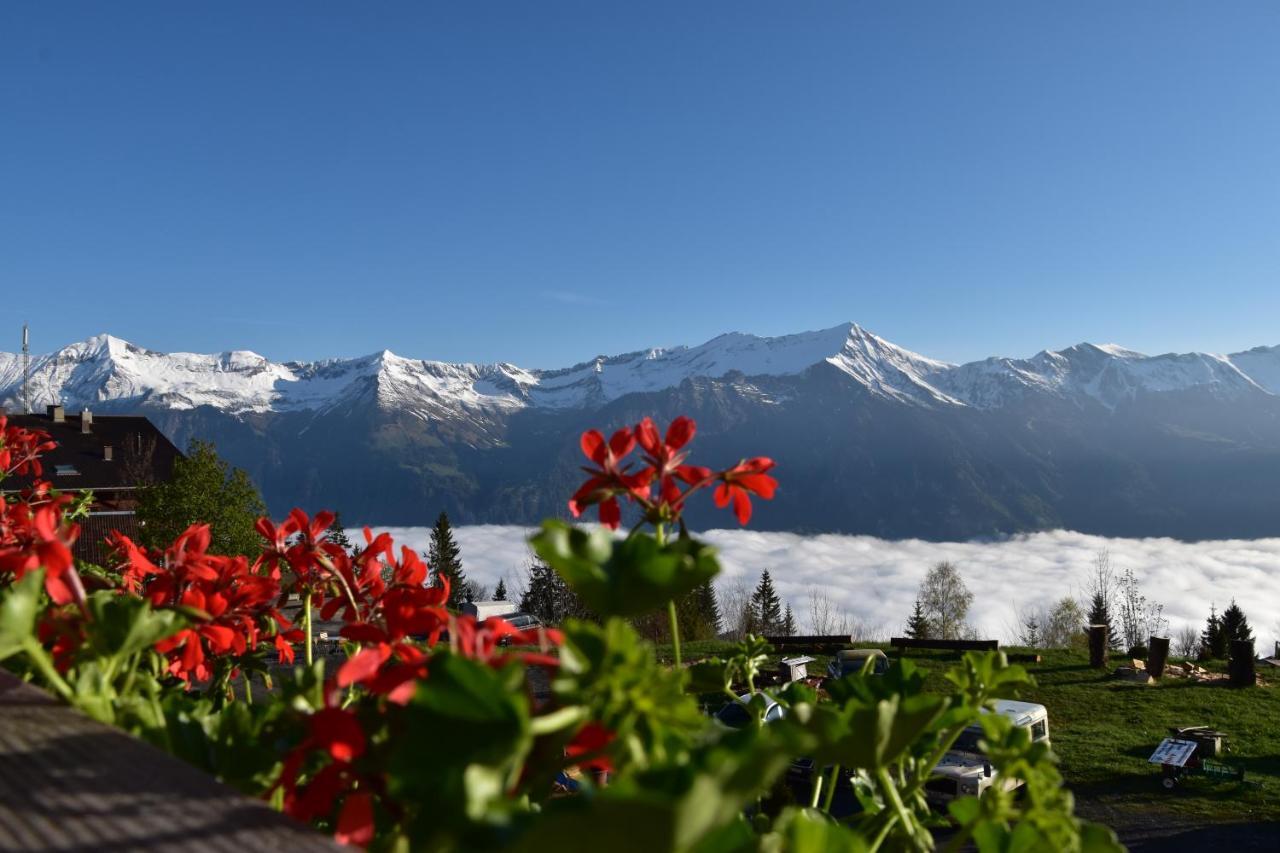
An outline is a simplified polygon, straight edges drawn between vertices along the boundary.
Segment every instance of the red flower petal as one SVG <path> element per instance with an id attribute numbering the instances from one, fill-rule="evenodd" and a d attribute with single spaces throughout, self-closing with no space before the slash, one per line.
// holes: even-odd
<path id="1" fill-rule="evenodd" d="M 340 843 L 366 847 L 373 841 L 374 833 L 372 799 L 369 793 L 353 793 L 346 797 L 339 816 L 334 837 Z"/>
<path id="2" fill-rule="evenodd" d="M 672 450 L 679 450 L 693 438 L 696 432 L 696 422 L 687 417 L 679 416 L 668 427 L 665 444 Z"/>

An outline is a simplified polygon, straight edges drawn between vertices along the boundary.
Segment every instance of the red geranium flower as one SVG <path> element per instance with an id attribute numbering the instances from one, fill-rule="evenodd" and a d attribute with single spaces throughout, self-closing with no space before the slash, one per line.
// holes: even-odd
<path id="1" fill-rule="evenodd" d="M 696 423 L 690 418 L 682 416 L 671 422 L 664 438 L 660 438 L 657 427 L 651 419 L 646 417 L 634 428 L 637 440 L 646 453 L 646 459 L 652 477 L 659 481 L 659 502 L 671 508 L 673 515 L 678 516 L 688 495 L 709 482 L 713 473 L 706 467 L 682 464 L 689 453 L 682 450 L 696 434 Z M 686 492 L 681 493 L 677 478 L 692 487 Z"/>
<path id="2" fill-rule="evenodd" d="M 740 524 L 746 525 L 751 517 L 752 509 L 749 493 L 753 493 L 764 499 L 772 499 L 777 487 L 777 481 L 766 473 L 773 468 L 775 463 L 767 457 L 757 457 L 742 462 L 720 475 L 722 481 L 714 493 L 714 499 L 717 507 L 724 507 L 732 500 L 735 514 Z"/>
<path id="3" fill-rule="evenodd" d="M 579 517 L 585 507 L 598 504 L 600 523 L 611 529 L 617 529 L 621 516 L 617 495 L 624 494 L 631 498 L 646 498 L 653 472 L 647 469 L 637 474 L 631 474 L 621 465 L 622 461 L 635 447 L 636 439 L 632 429 L 618 429 L 607 443 L 600 431 L 590 430 L 582 434 L 580 443 L 583 452 L 597 467 L 584 466 L 583 470 L 591 476 L 574 494 L 567 505 L 574 517 Z"/>

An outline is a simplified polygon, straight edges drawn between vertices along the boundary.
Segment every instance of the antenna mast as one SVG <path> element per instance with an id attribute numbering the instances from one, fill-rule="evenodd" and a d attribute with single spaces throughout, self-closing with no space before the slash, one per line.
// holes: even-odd
<path id="1" fill-rule="evenodd" d="M 28 325 L 24 322 L 23 329 L 23 368 L 24 372 L 23 385 L 23 396 L 24 414 L 31 415 L 31 410 L 30 393 L 29 389 L 30 381 L 30 365 L 29 332 Z"/>

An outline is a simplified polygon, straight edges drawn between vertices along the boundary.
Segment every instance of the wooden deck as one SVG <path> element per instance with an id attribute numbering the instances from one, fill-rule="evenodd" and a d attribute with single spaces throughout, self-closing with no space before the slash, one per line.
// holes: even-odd
<path id="1" fill-rule="evenodd" d="M 248 851 L 333 851 L 349 850 L 253 799 L 247 798 L 190 766 L 133 737 L 92 720 L 0 668 L 0 851 L 183 851 L 241 853 Z"/>

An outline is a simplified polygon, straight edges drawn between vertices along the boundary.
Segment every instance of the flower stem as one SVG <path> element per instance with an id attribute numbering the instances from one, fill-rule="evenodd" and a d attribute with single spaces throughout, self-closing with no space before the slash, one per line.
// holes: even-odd
<path id="1" fill-rule="evenodd" d="M 668 603 L 668 615 L 670 624 L 671 638 L 673 646 L 674 664 L 677 669 L 682 668 L 682 660 L 678 624 L 678 620 L 675 600 L 671 599 Z"/>
<path id="2" fill-rule="evenodd" d="M 33 637 L 27 642 L 23 644 L 29 658 L 41 673 L 47 684 L 55 690 L 64 700 L 74 703 L 74 692 L 58 672 L 55 666 L 42 646 Z"/>
<path id="3" fill-rule="evenodd" d="M 841 770 L 841 766 L 837 763 L 832 767 L 827 790 L 823 805 L 823 810 L 829 814 L 830 813 Z"/>
<path id="4" fill-rule="evenodd" d="M 682 668 L 682 662 L 676 605 L 675 600 L 671 599 L 668 603 L 668 613 L 673 650 L 674 664 L 677 669 Z M 658 522 L 655 526 L 655 539 L 659 547 L 665 546 L 665 525 Z"/>
<path id="5" fill-rule="evenodd" d="M 308 666 L 312 665 L 313 661 L 312 616 L 311 609 L 312 594 L 308 591 L 304 597 L 304 631 L 306 636 L 305 659 Z"/>
<path id="6" fill-rule="evenodd" d="M 815 767 L 812 778 L 812 788 L 811 797 L 809 805 L 810 808 L 817 808 L 823 788 L 824 778 L 819 768 Z"/>
<path id="7" fill-rule="evenodd" d="M 914 842 L 916 838 L 915 828 L 896 787 L 886 768 L 882 767 L 877 771 L 877 776 L 882 788 L 882 792 L 888 800 L 897 818 L 903 825 L 903 829 L 910 839 Z"/>

